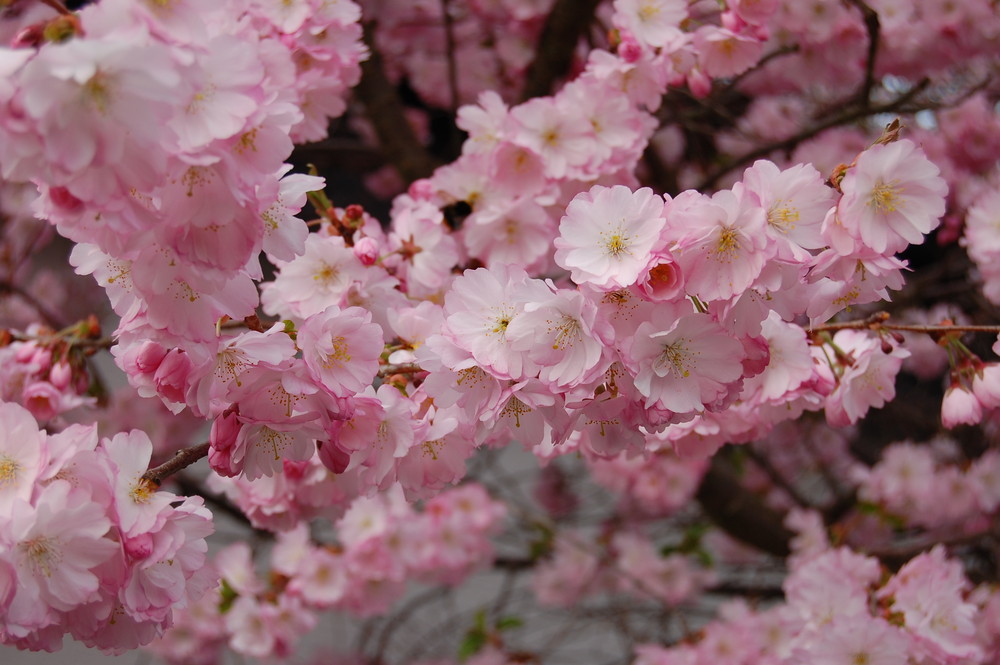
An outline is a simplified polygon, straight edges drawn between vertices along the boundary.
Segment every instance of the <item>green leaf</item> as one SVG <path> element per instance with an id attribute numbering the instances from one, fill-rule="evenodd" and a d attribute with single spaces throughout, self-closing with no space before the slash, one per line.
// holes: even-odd
<path id="1" fill-rule="evenodd" d="M 229 584 L 224 578 L 223 578 L 220 590 L 219 614 L 224 614 L 228 612 L 239 595 Z"/>
<path id="2" fill-rule="evenodd" d="M 463 662 L 480 651 L 486 645 L 486 634 L 475 631 L 470 631 L 465 637 L 461 643 L 458 650 L 458 659 Z"/>
<path id="3" fill-rule="evenodd" d="M 498 619 L 496 623 L 495 628 L 500 631 L 518 628 L 522 626 L 524 622 L 520 617 L 514 616 L 505 616 Z"/>

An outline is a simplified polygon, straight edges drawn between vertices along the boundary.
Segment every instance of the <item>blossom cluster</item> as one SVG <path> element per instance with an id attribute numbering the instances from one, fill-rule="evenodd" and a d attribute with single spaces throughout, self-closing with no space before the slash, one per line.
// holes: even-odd
<path id="1" fill-rule="evenodd" d="M 971 534 L 989 527 L 989 519 L 1000 506 L 1000 455 L 994 450 L 987 451 L 966 469 L 945 461 L 954 447 L 942 440 L 937 446 L 917 446 L 909 442 L 898 443 L 888 447 L 877 464 L 870 468 L 854 468 L 854 474 L 859 484 L 859 497 L 880 507 L 889 515 L 902 520 L 905 524 L 930 529 L 958 529 Z"/>
<path id="2" fill-rule="evenodd" d="M 143 478 L 154 444 L 138 430 L 99 441 L 94 425 L 60 429 L 69 410 L 92 402 L 78 334 L 33 326 L 0 341 L 0 400 L 0 432 L 0 639 L 21 647 L 55 649 L 64 633 L 111 652 L 131 648 L 178 624 L 157 650 L 176 662 L 211 662 L 223 644 L 246 656 L 286 658 L 324 610 L 379 615 L 403 594 L 408 580 L 455 585 L 493 554 L 488 540 L 505 511 L 476 484 L 454 490 L 475 450 L 518 441 L 543 461 L 578 453 L 633 521 L 601 531 L 560 530 L 548 558 L 533 559 L 535 593 L 542 604 L 567 606 L 607 592 L 675 608 L 713 585 L 714 577 L 689 551 L 657 550 L 640 521 L 676 515 L 690 502 L 721 445 L 766 440 L 780 467 L 744 476 L 782 510 L 797 499 L 794 484 L 772 487 L 809 464 L 781 424 L 822 409 L 829 427 L 847 428 L 895 398 L 895 379 L 912 353 L 886 331 L 822 328 L 839 313 L 889 298 L 910 265 L 901 255 L 936 230 L 939 243 L 956 240 L 965 210 L 964 244 L 979 268 L 988 298 L 998 302 L 996 160 L 1000 124 L 985 92 L 934 118 L 940 131 L 890 129 L 873 144 L 860 128 L 830 131 L 788 153 L 766 155 L 757 144 L 787 139 L 850 94 L 847 112 L 874 112 L 876 78 L 921 76 L 929 52 L 942 69 L 963 60 L 976 75 L 999 34 L 989 0 L 902 2 L 613 0 L 596 11 L 609 36 L 585 35 L 597 48 L 576 51 L 571 78 L 553 94 L 518 102 L 552 1 L 226 0 L 220 2 L 100 0 L 65 24 L 39 22 L 12 33 L 0 57 L 0 177 L 40 192 L 32 211 L 73 242 L 72 265 L 99 283 L 120 319 L 111 351 L 136 393 L 211 424 L 206 487 L 255 527 L 278 533 L 266 581 L 248 545 L 232 545 L 215 558 L 222 588 L 196 601 L 213 574 L 203 566 L 211 519 L 199 500 L 175 498 Z M 996 653 L 985 626 L 1000 614 L 995 592 L 971 589 L 957 562 L 935 547 L 892 574 L 871 557 L 830 546 L 812 514 L 784 586 L 787 603 L 767 611 L 731 604 L 694 645 L 642 648 L 638 662 L 985 663 Z M 467 137 L 459 157 L 394 198 L 386 227 L 358 206 L 333 206 L 319 177 L 290 173 L 292 144 L 323 139 L 360 76 L 363 10 L 380 20 L 372 40 L 390 76 L 428 107 L 450 108 Z M 927 447 L 893 445 L 871 469 L 851 464 L 843 431 L 823 459 L 878 516 L 932 532 L 967 522 L 961 536 L 986 532 L 1000 502 L 998 456 L 989 451 L 963 468 L 935 460 Z M 941 414 L 945 427 L 979 423 L 1000 405 L 995 363 L 984 363 L 954 338 L 941 337 L 953 367 Z M 720 154 L 685 163 L 697 142 L 662 122 L 727 91 L 756 96 L 710 141 Z M 668 195 L 640 185 L 639 174 L 659 161 L 676 177 Z M 306 524 L 318 516 L 336 522 L 337 544 L 316 545 Z M 309 195 L 318 218 L 309 227 L 297 217 Z M 512 26 L 513 40 L 496 36 L 500 23 Z M 879 14 L 874 36 L 864 8 Z"/>
<path id="3" fill-rule="evenodd" d="M 37 422 L 46 423 L 60 414 L 94 402 L 93 398 L 87 396 L 88 378 L 82 366 L 82 357 L 71 354 L 66 343 L 47 345 L 31 339 L 27 341 L 14 341 L 6 346 L 0 348 L 0 401 L 20 404 L 29 410 Z M 28 327 L 26 334 L 32 338 L 56 337 L 42 325 L 36 324 Z"/>
<path id="4" fill-rule="evenodd" d="M 201 498 L 183 498 L 157 489 L 154 483 L 142 477 L 150 462 L 152 444 L 145 434 L 137 430 L 99 439 L 95 426 L 74 425 L 52 435 L 40 430 L 33 416 L 20 405 L 0 402 L 0 612 L 2 641 L 31 649 L 57 650 L 67 632 L 82 643 L 116 653 L 147 643 L 172 623 L 173 613 L 197 599 L 216 581 L 206 564 L 206 537 L 213 532 L 212 517 Z"/>
<path id="5" fill-rule="evenodd" d="M 693 598 L 716 582 L 713 573 L 698 563 L 695 557 L 679 552 L 662 553 L 647 536 L 639 531 L 620 531 L 609 538 L 593 539 L 583 533 L 563 532 L 556 537 L 551 557 L 536 566 L 532 580 L 533 588 L 540 604 L 559 607 L 569 607 L 579 603 L 586 597 L 608 592 L 627 595 L 642 601 L 655 601 L 669 607 L 675 607 Z M 607 542 L 606 548 L 599 545 L 602 540 Z"/>
<path id="6" fill-rule="evenodd" d="M 742 601 L 731 602 L 720 610 L 720 618 L 706 626 L 697 643 L 668 647 L 645 645 L 638 647 L 635 665 L 672 665 L 676 663 L 712 662 L 844 665 L 861 662 L 873 665 L 901 665 L 911 662 L 946 663 L 992 663 L 996 640 L 989 630 L 998 609 L 989 592 L 974 594 L 959 562 L 949 558 L 941 545 L 912 559 L 893 575 L 887 575 L 877 559 L 843 548 L 826 547 L 797 559 L 784 584 L 786 602 L 768 609 L 755 610 Z"/>
<path id="7" fill-rule="evenodd" d="M 111 1 L 92 5 L 79 13 L 80 34 L 61 42 L 2 51 L 6 83 L 0 97 L 0 134 L 10 147 L 0 159 L 5 178 L 36 183 L 42 192 L 35 209 L 77 244 L 71 259 L 79 272 L 96 276 L 120 318 L 116 353 L 140 392 L 155 391 L 177 412 L 187 403 L 201 417 L 211 417 L 233 404 L 224 401 L 232 375 L 208 378 L 233 350 L 214 334 L 221 317 L 241 318 L 252 314 L 258 301 L 254 280 L 261 278 L 260 253 L 289 258 L 302 250 L 308 228 L 294 215 L 304 203 L 306 190 L 320 185 L 320 178 L 287 174 L 292 141 L 322 137 L 329 117 L 345 110 L 344 94 L 359 79 L 359 61 L 367 54 L 360 41 L 359 10 L 353 3 L 297 3 L 279 8 L 259 2 L 159 5 Z M 278 345 L 260 360 L 275 367 L 290 347 Z M 256 415 L 249 406 L 246 416 L 256 425 L 266 420 L 266 405 Z M 258 392 L 266 379 L 256 376 Z"/>
<path id="8" fill-rule="evenodd" d="M 235 653 L 260 658 L 286 658 L 296 652 L 299 639 L 317 623 L 316 612 L 331 610 L 348 611 L 361 617 L 383 614 L 405 593 L 408 581 L 457 585 L 476 569 L 493 558 L 489 536 L 497 531 L 506 513 L 504 505 L 492 500 L 480 485 L 468 484 L 443 492 L 427 502 L 420 513 L 409 504 L 398 486 L 374 497 L 356 499 L 336 523 L 337 544 L 315 545 L 304 522 L 279 535 L 271 553 L 269 583 L 255 572 L 252 549 L 245 543 L 232 544 L 215 556 L 214 564 L 224 582 L 219 594 L 207 594 L 199 605 L 179 614 L 175 626 L 151 648 L 172 663 L 215 662 L 218 649 L 225 641 Z"/>

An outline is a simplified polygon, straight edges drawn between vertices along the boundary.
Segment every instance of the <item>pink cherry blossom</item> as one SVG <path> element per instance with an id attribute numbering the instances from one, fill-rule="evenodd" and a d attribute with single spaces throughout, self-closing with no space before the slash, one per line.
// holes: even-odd
<path id="1" fill-rule="evenodd" d="M 876 145 L 861 154 L 853 168 L 849 169 L 840 185 L 844 195 L 837 207 L 836 221 L 827 226 L 833 237 L 834 247 L 843 253 L 848 253 L 852 244 L 855 251 L 862 245 L 880 253 L 898 253 L 908 244 L 922 244 L 925 235 L 936 227 L 944 210 L 944 198 L 947 193 L 947 185 L 939 176 L 939 169 L 929 161 L 912 141 L 903 139 L 892 143 Z"/>
<path id="2" fill-rule="evenodd" d="M 571 272 L 573 281 L 579 284 L 587 283 L 609 290 L 630 286 L 636 282 L 644 268 L 664 226 L 662 201 L 647 187 L 634 192 L 623 186 L 611 187 L 596 186 L 588 192 L 577 196 L 567 207 L 567 215 L 560 221 L 559 236 L 555 242 L 557 264 Z"/>

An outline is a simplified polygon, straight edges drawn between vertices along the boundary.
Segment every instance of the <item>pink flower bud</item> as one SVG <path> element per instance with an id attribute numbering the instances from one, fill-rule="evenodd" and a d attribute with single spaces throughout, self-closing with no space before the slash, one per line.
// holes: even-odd
<path id="1" fill-rule="evenodd" d="M 179 349 L 172 349 L 164 357 L 156 371 L 153 378 L 158 394 L 170 401 L 184 403 L 186 394 L 188 379 L 191 372 L 192 364 L 187 353 Z"/>
<path id="2" fill-rule="evenodd" d="M 43 371 L 51 366 L 52 358 L 52 352 L 49 348 L 38 346 L 32 356 L 29 362 L 39 368 L 39 371 Z"/>
<path id="3" fill-rule="evenodd" d="M 49 373 L 49 380 L 55 387 L 61 391 L 65 391 L 71 383 L 72 377 L 72 369 L 68 362 L 60 361 L 52 366 Z"/>
<path id="4" fill-rule="evenodd" d="M 379 254 L 379 247 L 377 241 L 370 237 L 366 236 L 359 239 L 355 244 L 353 248 L 354 254 L 363 265 L 367 266 L 371 266 L 378 260 Z"/>
<path id="5" fill-rule="evenodd" d="M 60 412 L 61 392 L 57 388 L 47 381 L 36 381 L 26 386 L 22 393 L 23 404 L 39 422 L 44 422 L 50 420 Z"/>
<path id="6" fill-rule="evenodd" d="M 211 468 L 222 476 L 231 477 L 235 476 L 242 472 L 243 462 L 234 463 L 232 457 L 242 425 L 235 412 L 226 412 L 214 419 L 210 434 L 210 447 L 208 458 Z"/>
<path id="7" fill-rule="evenodd" d="M 17 579 L 14 568 L 6 561 L 0 560 L 0 612 L 5 612 L 9 606 L 12 599 L 17 588 Z"/>
<path id="8" fill-rule="evenodd" d="M 943 427 L 950 428 L 960 424 L 967 424 L 971 425 L 978 424 L 982 419 L 982 409 L 978 400 L 972 392 L 966 390 L 957 384 L 948 388 L 942 401 L 941 415 Z"/>
<path id="9" fill-rule="evenodd" d="M 35 354 L 38 346 L 35 342 L 26 342 L 15 347 L 14 357 L 18 363 L 29 363 Z"/>
<path id="10" fill-rule="evenodd" d="M 153 550 L 153 539 L 151 533 L 141 533 L 133 537 L 125 539 L 123 543 L 124 549 L 127 555 L 134 560 L 142 560 L 148 557 Z"/>
<path id="11" fill-rule="evenodd" d="M 126 371 L 131 374 L 144 375 L 154 374 L 157 369 L 167 354 L 167 350 L 155 342 L 147 341 L 142 344 L 131 358 L 131 362 L 129 362 L 129 355 L 126 355 Z"/>

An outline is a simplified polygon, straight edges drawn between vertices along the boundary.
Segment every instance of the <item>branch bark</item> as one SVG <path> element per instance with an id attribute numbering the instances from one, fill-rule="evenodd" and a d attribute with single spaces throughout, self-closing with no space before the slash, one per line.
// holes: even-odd
<path id="1" fill-rule="evenodd" d="M 790 542 L 794 534 L 784 526 L 782 516 L 766 505 L 760 498 L 743 487 L 738 476 L 716 455 L 704 477 L 696 495 L 702 507 L 715 524 L 729 535 L 741 541 L 773 555 L 784 557 L 790 553 Z"/>
<path id="2" fill-rule="evenodd" d="M 930 80 L 925 78 L 920 81 L 911 89 L 888 103 L 866 108 L 854 108 L 842 113 L 837 114 L 801 131 L 790 137 L 759 147 L 731 160 L 708 176 L 695 188 L 699 191 L 704 191 L 713 187 L 721 178 L 734 169 L 748 164 L 757 159 L 766 157 L 776 151 L 791 151 L 801 143 L 829 129 L 854 122 L 877 114 L 910 111 L 905 107 L 929 86 Z M 845 104 L 851 104 L 849 99 Z"/>
<path id="3" fill-rule="evenodd" d="M 871 98 L 871 92 L 875 84 L 875 63 L 879 47 L 880 37 L 880 23 L 878 15 L 871 7 L 862 0 L 847 0 L 849 4 L 853 5 L 861 12 L 868 34 L 868 48 L 866 60 L 865 77 L 857 97 L 857 102 L 862 109 L 868 109 Z"/>
<path id="4" fill-rule="evenodd" d="M 159 487 L 163 479 L 187 467 L 208 455 L 210 444 L 207 442 L 179 450 L 169 461 L 148 470 L 142 475 L 142 480 L 155 487 Z"/>
<path id="5" fill-rule="evenodd" d="M 568 74 L 576 45 L 593 19 L 597 7 L 602 0 L 556 0 L 543 28 L 537 45 L 535 58 L 529 67 L 524 88 L 521 95 L 522 101 L 551 94 L 556 80 Z"/>
<path id="6" fill-rule="evenodd" d="M 366 116 L 373 126 L 386 159 L 407 183 L 430 176 L 435 168 L 435 163 L 412 129 L 404 114 L 404 108 L 396 89 L 386 75 L 382 58 L 374 44 L 374 22 L 368 22 L 364 29 L 364 39 L 370 51 L 370 58 L 362 64 L 362 78 L 354 92 L 365 107 Z"/>

